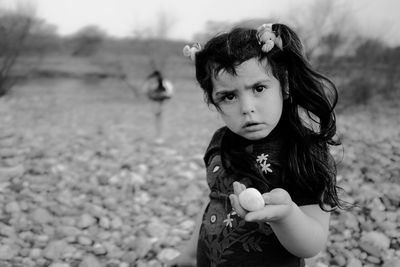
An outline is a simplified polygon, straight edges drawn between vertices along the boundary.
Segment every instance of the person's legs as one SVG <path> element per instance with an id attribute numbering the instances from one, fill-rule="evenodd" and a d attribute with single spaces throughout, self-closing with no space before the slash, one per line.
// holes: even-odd
<path id="1" fill-rule="evenodd" d="M 163 137 L 163 101 L 158 101 L 157 103 L 156 101 L 155 120 L 155 132 L 156 130 L 155 139 L 155 143 L 160 144 L 164 142 Z"/>

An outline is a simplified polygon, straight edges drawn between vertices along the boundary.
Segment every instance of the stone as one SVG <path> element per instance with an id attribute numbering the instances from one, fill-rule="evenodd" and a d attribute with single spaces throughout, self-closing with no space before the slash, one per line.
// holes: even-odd
<path id="1" fill-rule="evenodd" d="M 55 230 L 58 235 L 62 237 L 74 237 L 80 234 L 81 232 L 79 229 L 73 226 L 63 225 L 61 225 L 57 227 L 56 230 Z"/>
<path id="2" fill-rule="evenodd" d="M 257 189 L 253 188 L 248 188 L 244 190 L 239 194 L 239 202 L 240 204 L 245 210 L 250 211 L 255 211 L 263 208 L 265 204 L 265 202 L 261 194 Z"/>
<path id="3" fill-rule="evenodd" d="M 103 245 L 99 243 L 96 243 L 92 246 L 92 250 L 94 254 L 99 256 L 104 255 L 108 254 L 107 253 L 107 250 Z"/>
<path id="4" fill-rule="evenodd" d="M 19 253 L 19 249 L 17 246 L 8 244 L 3 244 L 5 245 L 0 245 L 0 260 L 11 260 L 15 258 L 18 254 Z"/>
<path id="5" fill-rule="evenodd" d="M 53 260 L 58 260 L 62 258 L 64 251 L 66 251 L 68 246 L 68 245 L 65 241 L 61 240 L 57 240 L 53 241 L 50 241 L 43 251 L 43 256 L 48 259 Z"/>
<path id="6" fill-rule="evenodd" d="M 8 237 L 14 237 L 16 234 L 15 230 L 14 229 L 14 228 L 9 225 L 5 224 L 1 222 L 0 223 L 0 235 Z"/>
<path id="7" fill-rule="evenodd" d="M 18 202 L 14 201 L 10 201 L 12 202 L 7 203 L 4 208 L 6 212 L 11 213 L 17 213 L 21 212 L 20 206 L 19 206 Z"/>
<path id="8" fill-rule="evenodd" d="M 164 263 L 166 263 L 171 260 L 175 258 L 180 255 L 180 252 L 178 250 L 171 248 L 165 248 L 161 250 L 157 255 L 158 260 Z"/>
<path id="9" fill-rule="evenodd" d="M 367 262 L 368 261 L 374 264 L 379 265 L 380 265 L 381 261 L 378 257 L 372 256 L 368 256 L 367 258 Z"/>
<path id="10" fill-rule="evenodd" d="M 333 261 L 335 263 L 337 264 L 335 265 L 341 266 L 345 266 L 347 262 L 345 257 L 344 256 L 339 254 L 339 255 L 334 256 Z"/>
<path id="11" fill-rule="evenodd" d="M 132 263 L 134 263 L 137 259 L 138 257 L 136 252 L 134 251 L 129 251 L 127 252 L 126 252 L 122 255 L 121 260 L 125 262 Z"/>
<path id="12" fill-rule="evenodd" d="M 33 259 L 37 259 L 41 257 L 42 255 L 42 250 L 39 248 L 32 248 L 29 254 L 29 258 Z"/>
<path id="13" fill-rule="evenodd" d="M 70 267 L 71 265 L 67 263 L 61 262 L 56 262 L 52 263 L 48 266 L 51 267 Z"/>
<path id="14" fill-rule="evenodd" d="M 111 227 L 114 229 L 119 229 L 123 226 L 123 222 L 121 218 L 117 216 L 113 218 L 111 222 Z"/>
<path id="15" fill-rule="evenodd" d="M 360 241 L 360 247 L 369 254 L 378 258 L 382 258 L 384 251 L 385 251 L 389 248 L 390 244 L 390 240 L 387 236 L 382 233 L 376 231 L 372 231 L 372 232 L 363 233 L 363 234 Z"/>
<path id="16" fill-rule="evenodd" d="M 37 208 L 31 213 L 31 217 L 34 222 L 41 224 L 46 224 L 52 222 L 54 218 L 53 217 L 53 216 L 47 209 L 43 208 Z"/>
<path id="17" fill-rule="evenodd" d="M 95 257 L 91 255 L 88 255 L 84 257 L 82 261 L 79 265 L 78 267 L 102 267 L 102 266 L 99 260 Z"/>
<path id="18" fill-rule="evenodd" d="M 88 228 L 89 227 L 95 224 L 97 221 L 94 217 L 89 214 L 86 213 L 81 215 L 77 223 L 77 226 L 82 229 Z"/>
<path id="19" fill-rule="evenodd" d="M 104 216 L 100 218 L 99 223 L 100 226 L 105 229 L 109 229 L 111 225 L 111 222 L 109 218 L 105 216 Z"/>
<path id="20" fill-rule="evenodd" d="M 383 265 L 381 266 L 384 267 L 400 267 L 400 258 L 395 258 L 385 261 Z"/>
<path id="21" fill-rule="evenodd" d="M 362 267 L 362 262 L 358 259 L 353 257 L 349 259 L 348 259 L 346 267 Z"/>
<path id="22" fill-rule="evenodd" d="M 82 236 L 78 236 L 77 241 L 78 239 L 78 243 L 85 246 L 89 246 L 92 245 L 93 242 L 91 238 L 87 236 L 81 235 Z"/>
<path id="23" fill-rule="evenodd" d="M 20 178 L 24 174 L 25 170 L 24 166 L 22 165 L 15 165 L 17 166 L 9 167 L 0 167 L 0 183 L 10 181 L 11 179 Z"/>
<path id="24" fill-rule="evenodd" d="M 139 237 L 134 240 L 135 244 L 135 246 L 134 250 L 135 250 L 139 258 L 143 258 L 151 249 L 152 247 L 152 243 L 150 239 L 145 237 Z"/>

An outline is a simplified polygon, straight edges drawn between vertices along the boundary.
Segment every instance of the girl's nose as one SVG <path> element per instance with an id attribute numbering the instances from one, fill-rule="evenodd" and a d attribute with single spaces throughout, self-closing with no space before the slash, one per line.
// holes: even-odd
<path id="1" fill-rule="evenodd" d="M 243 115 L 247 115 L 255 112 L 255 108 L 253 99 L 250 97 L 243 97 L 241 100 L 241 111 Z"/>

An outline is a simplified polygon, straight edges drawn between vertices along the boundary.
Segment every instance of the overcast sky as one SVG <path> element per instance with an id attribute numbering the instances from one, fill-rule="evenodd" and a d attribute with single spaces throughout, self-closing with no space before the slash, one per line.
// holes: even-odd
<path id="1" fill-rule="evenodd" d="M 200 0 L 196 1 L 186 0 L 51 0 L 23 0 L 23 2 L 33 3 L 36 9 L 37 16 L 43 18 L 50 23 L 56 25 L 60 34 L 70 34 L 87 25 L 97 25 L 111 35 L 118 36 L 124 36 L 131 35 L 134 29 L 141 29 L 154 26 L 157 21 L 157 15 L 163 12 L 171 23 L 169 36 L 176 39 L 184 39 L 189 40 L 194 34 L 203 30 L 206 22 L 211 20 L 218 21 L 235 22 L 243 19 L 260 18 L 274 16 L 284 22 L 288 15 L 295 16 L 316 0 Z M 338 2 L 346 2 L 345 6 L 349 9 L 365 32 L 374 36 L 379 36 L 390 43 L 400 44 L 400 17 L 398 13 L 400 9 L 400 0 L 334 0 Z M 0 0 L 0 4 L 14 3 L 18 0 Z M 311 27 L 319 27 L 315 25 Z"/>

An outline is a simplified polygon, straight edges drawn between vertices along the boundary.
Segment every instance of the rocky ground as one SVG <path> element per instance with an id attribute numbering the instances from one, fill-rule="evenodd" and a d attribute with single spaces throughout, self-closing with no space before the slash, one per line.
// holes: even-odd
<path id="1" fill-rule="evenodd" d="M 155 145 L 151 137 L 153 129 L 151 108 L 146 101 L 135 101 L 129 97 L 90 90 L 77 96 L 73 90 L 79 84 L 68 81 L 58 85 L 58 93 L 48 90 L 35 94 L 24 88 L 17 94 L 0 100 L 0 266 L 47 266 L 56 267 L 139 266 L 164 267 L 164 262 L 177 254 L 176 248 L 189 238 L 194 226 L 194 219 L 207 192 L 202 154 L 213 130 L 220 124 L 199 98 L 201 94 L 184 92 L 184 82 L 178 85 L 177 95 L 166 110 L 166 143 Z M 333 151 L 338 161 L 338 183 L 343 188 L 342 197 L 355 205 L 351 210 L 332 212 L 331 232 L 326 250 L 308 263 L 312 266 L 345 266 L 349 267 L 368 266 L 400 267 L 400 165 L 399 103 L 383 105 L 372 105 L 348 110 L 338 116 L 338 129 L 344 145 Z M 36 84 L 37 88 L 51 85 Z"/>

